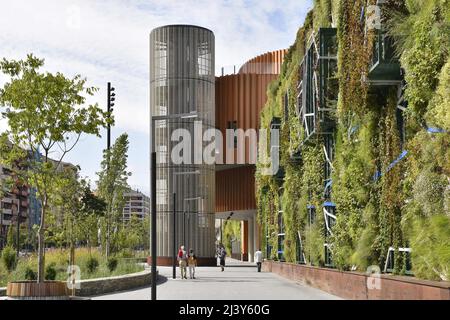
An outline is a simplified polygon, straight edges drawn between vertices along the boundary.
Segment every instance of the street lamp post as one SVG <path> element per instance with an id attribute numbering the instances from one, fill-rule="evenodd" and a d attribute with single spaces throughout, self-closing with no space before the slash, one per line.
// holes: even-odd
<path id="1" fill-rule="evenodd" d="M 115 104 L 114 102 L 115 100 L 115 92 L 114 94 L 115 89 L 116 88 L 112 87 L 110 82 L 108 82 L 107 85 L 107 114 L 108 120 L 110 120 L 112 113 L 114 110 L 113 108 Z M 106 257 L 109 257 L 110 252 L 110 248 L 109 241 L 110 243 L 111 222 L 110 220 L 111 212 L 107 212 L 108 215 L 107 220 L 106 244 Z M 111 126 L 110 121 L 107 122 L 107 145 L 108 157 L 108 161 L 107 165 L 109 170 L 109 160 L 110 155 L 109 153 L 111 146 Z"/>
<path id="2" fill-rule="evenodd" d="M 173 276 L 172 274 L 173 279 L 176 279 L 176 246 L 177 248 L 176 241 L 176 194 L 177 193 L 173 192 L 173 262 Z"/>
<path id="3" fill-rule="evenodd" d="M 157 264 L 156 253 L 157 248 L 156 245 L 156 221 L 157 223 L 156 214 L 156 152 L 152 150 L 151 157 L 151 207 L 152 211 L 151 220 L 151 251 L 152 263 L 151 270 L 152 284 L 152 288 L 151 299 L 156 301 L 156 262 Z"/>
<path id="4" fill-rule="evenodd" d="M 151 299 L 156 301 L 156 266 L 157 262 L 156 229 L 156 213 L 156 160 L 155 137 L 155 121 L 175 119 L 188 119 L 197 118 L 198 114 L 194 111 L 189 113 L 168 115 L 151 116 L 151 212 L 151 251 L 152 265 L 151 269 L 152 285 L 152 290 Z M 176 194 L 174 194 L 174 221 L 176 216 L 175 200 Z M 175 241 L 174 237 L 174 251 L 173 255 L 176 256 Z M 176 267 L 174 262 L 174 269 L 176 273 Z M 176 275 L 174 272 L 174 278 Z M 175 228 L 175 221 L 174 226 Z M 175 238 L 175 231 L 174 236 Z"/>
<path id="5" fill-rule="evenodd" d="M 115 89 L 116 88 L 112 87 L 110 82 L 108 82 L 107 85 L 107 106 L 108 120 L 114 110 L 113 108 L 115 104 L 114 102 L 115 100 L 115 96 L 116 94 L 114 93 Z M 111 144 L 111 126 L 109 122 L 107 125 L 107 150 L 110 150 Z"/>

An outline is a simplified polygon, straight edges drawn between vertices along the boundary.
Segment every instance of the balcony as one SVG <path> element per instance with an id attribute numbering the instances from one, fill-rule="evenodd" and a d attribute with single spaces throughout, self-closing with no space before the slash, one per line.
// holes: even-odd
<path id="1" fill-rule="evenodd" d="M 11 204 L 12 202 L 12 198 L 3 198 L 2 197 L 1 202 Z"/>
<path id="2" fill-rule="evenodd" d="M 3 217 L 2 224 L 3 226 L 7 226 L 11 225 L 11 220 L 9 219 L 5 219 L 7 218 Z"/>
<path id="3" fill-rule="evenodd" d="M 12 213 L 12 209 L 1 209 L 3 213 L 3 214 L 7 215 L 11 215 Z"/>
<path id="4" fill-rule="evenodd" d="M 270 129 L 272 130 L 276 129 L 280 129 L 281 127 L 281 119 L 278 117 L 273 117 L 270 124 Z"/>
<path id="5" fill-rule="evenodd" d="M 402 78 L 399 61 L 395 55 L 393 39 L 387 35 L 383 30 L 376 30 L 373 48 L 373 54 L 368 75 L 370 85 L 398 85 Z"/>
<path id="6" fill-rule="evenodd" d="M 300 64 L 300 79 L 298 87 L 298 108 L 304 130 L 304 143 L 308 142 L 315 134 L 331 134 L 335 125 L 333 112 L 334 113 L 336 109 L 338 90 L 338 81 L 336 77 L 337 65 L 337 40 L 335 28 L 320 28 L 316 37 L 313 33 L 309 41 L 309 46 L 303 59 Z"/>

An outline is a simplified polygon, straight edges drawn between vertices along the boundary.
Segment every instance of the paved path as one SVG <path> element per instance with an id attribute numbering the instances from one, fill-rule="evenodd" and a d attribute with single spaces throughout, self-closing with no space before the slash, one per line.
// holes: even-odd
<path id="1" fill-rule="evenodd" d="M 172 267 L 157 267 L 162 277 L 157 287 L 157 299 L 162 300 L 286 300 L 339 299 L 339 298 L 317 289 L 295 283 L 272 273 L 268 273 L 264 272 L 258 273 L 254 264 L 244 263 L 229 259 L 224 272 L 221 272 L 219 267 L 198 267 L 196 271 L 197 279 L 172 279 Z M 146 300 L 151 298 L 151 289 L 149 287 L 141 289 L 94 297 L 93 300 Z M 179 271 L 177 267 L 177 277 L 179 277 Z"/>

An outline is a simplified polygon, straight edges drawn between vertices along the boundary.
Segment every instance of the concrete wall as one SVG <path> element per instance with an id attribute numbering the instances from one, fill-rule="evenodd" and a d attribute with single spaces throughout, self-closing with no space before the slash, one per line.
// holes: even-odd
<path id="1" fill-rule="evenodd" d="M 450 300 L 450 282 L 444 282 L 421 280 L 414 278 L 402 276 L 381 275 L 379 279 L 379 287 L 367 274 L 354 272 L 344 272 L 333 269 L 328 269 L 295 264 L 266 261 L 263 264 L 263 271 L 276 273 L 281 276 L 300 283 L 317 288 L 332 294 L 346 299 L 369 300 L 382 299 L 401 300 L 405 299 L 412 300 Z M 373 287 L 377 287 L 374 289 L 368 289 Z"/>
<path id="2" fill-rule="evenodd" d="M 82 280 L 80 282 L 80 289 L 76 289 L 76 296 L 88 296 L 99 295 L 107 293 L 126 290 L 147 286 L 151 284 L 151 273 L 150 269 L 142 272 L 119 276 L 102 278 Z"/>

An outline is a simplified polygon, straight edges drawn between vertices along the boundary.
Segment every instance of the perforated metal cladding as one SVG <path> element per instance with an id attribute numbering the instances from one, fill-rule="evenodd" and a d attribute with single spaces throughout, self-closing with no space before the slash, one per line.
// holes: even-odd
<path id="1" fill-rule="evenodd" d="M 213 257 L 215 252 L 214 213 L 215 182 L 214 165 L 200 164 L 193 164 L 193 157 L 190 164 L 174 164 L 171 157 L 171 151 L 178 142 L 171 142 L 171 135 L 174 130 L 182 128 L 187 130 L 191 137 L 191 154 L 194 155 L 194 121 L 201 121 L 204 129 L 215 127 L 215 51 L 214 34 L 209 30 L 197 26 L 174 25 L 157 28 L 150 33 L 150 107 L 152 116 L 169 116 L 173 119 L 156 121 L 154 131 L 155 150 L 157 154 L 157 255 L 163 257 L 173 256 L 173 193 L 176 192 L 176 246 L 185 245 L 186 248 L 193 248 L 199 257 Z M 196 118 L 177 119 L 176 115 L 190 113 L 197 114 Z M 208 143 L 203 143 L 204 148 Z"/>

